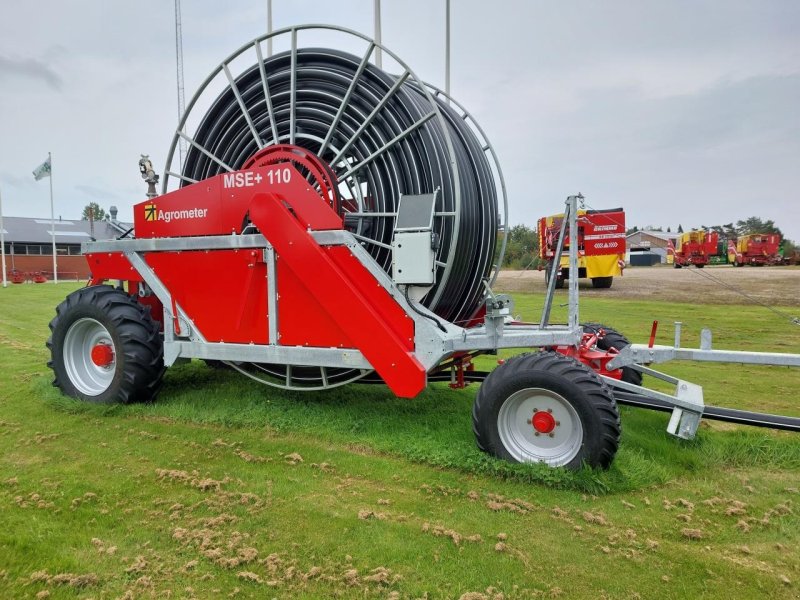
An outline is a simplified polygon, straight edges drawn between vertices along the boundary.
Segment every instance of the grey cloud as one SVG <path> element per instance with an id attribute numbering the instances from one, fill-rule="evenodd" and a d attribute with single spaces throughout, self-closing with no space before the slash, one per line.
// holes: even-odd
<path id="1" fill-rule="evenodd" d="M 19 78 L 42 82 L 51 89 L 57 91 L 61 90 L 63 83 L 61 77 L 46 64 L 40 61 L 30 58 L 24 59 L 14 58 L 6 56 L 0 56 L 0 81 Z"/>
<path id="2" fill-rule="evenodd" d="M 31 177 L 21 177 L 4 171 L 0 173 L 0 181 L 4 182 L 13 187 L 17 188 L 30 187 L 35 180 Z"/>
<path id="3" fill-rule="evenodd" d="M 119 196 L 115 193 L 108 190 L 88 185 L 75 185 L 74 189 L 82 194 L 91 198 L 102 200 L 110 200 Z"/>

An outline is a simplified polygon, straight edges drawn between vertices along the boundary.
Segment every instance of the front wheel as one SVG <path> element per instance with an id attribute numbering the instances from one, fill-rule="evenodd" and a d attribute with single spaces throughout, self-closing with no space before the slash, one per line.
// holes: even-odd
<path id="1" fill-rule="evenodd" d="M 619 413 L 611 390 L 595 373 L 574 359 L 552 352 L 541 352 L 516 356 L 494 370 L 480 387 L 473 408 L 473 427 L 478 447 L 483 451 L 511 462 L 541 462 L 554 467 L 579 468 L 584 464 L 596 468 L 609 468 L 618 448 L 620 435 Z"/>
<path id="2" fill-rule="evenodd" d="M 54 385 L 67 395 L 94 403 L 151 401 L 159 389 L 164 371 L 163 346 L 159 329 L 147 309 L 122 290 L 103 285 L 83 288 L 70 294 L 56 309 L 57 315 L 49 324 L 52 333 L 46 344 L 52 353 L 48 365 L 54 372 Z"/>

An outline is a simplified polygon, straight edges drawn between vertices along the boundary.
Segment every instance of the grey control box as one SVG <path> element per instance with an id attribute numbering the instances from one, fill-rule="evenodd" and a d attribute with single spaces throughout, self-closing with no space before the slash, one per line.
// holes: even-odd
<path id="1" fill-rule="evenodd" d="M 433 216 L 438 191 L 429 194 L 405 195 L 400 198 L 392 241 L 393 260 L 392 265 L 392 279 L 396 284 L 419 285 L 431 285 L 435 283 L 435 237 L 433 231 Z"/>
<path id="2" fill-rule="evenodd" d="M 431 285 L 435 282 L 435 253 L 433 248 L 431 231 L 399 231 L 395 233 L 392 245 L 393 257 L 392 278 L 396 284 Z"/>

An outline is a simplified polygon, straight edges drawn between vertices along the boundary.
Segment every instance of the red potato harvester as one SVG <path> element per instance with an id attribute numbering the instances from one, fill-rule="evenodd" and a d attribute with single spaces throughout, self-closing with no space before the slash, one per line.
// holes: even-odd
<path id="1" fill-rule="evenodd" d="M 152 188 L 149 199 L 134 206 L 135 236 L 83 244 L 92 274 L 88 286 L 69 295 L 57 309 L 48 343 L 56 385 L 67 395 L 93 402 L 152 401 L 156 396 L 166 368 L 184 359 L 218 360 L 260 382 L 288 389 L 326 389 L 356 381 L 384 383 L 399 397 L 414 398 L 432 381 L 448 380 L 455 389 L 482 380 L 473 408 L 473 424 L 479 448 L 502 459 L 570 467 L 609 467 L 617 450 L 620 436 L 619 402 L 672 412 L 667 431 L 680 437 L 693 438 L 702 416 L 800 430 L 799 420 L 706 407 L 701 387 L 657 372 L 644 364 L 686 359 L 800 366 L 799 356 L 711 350 L 710 337 L 696 350 L 663 346 L 649 345 L 630 345 L 622 335 L 600 324 L 579 324 L 577 279 L 570 279 L 567 324 L 550 324 L 556 277 L 551 278 L 539 323 L 522 323 L 513 317 L 513 299 L 490 289 L 503 255 L 494 251 L 497 232 L 507 229 L 505 185 L 492 147 L 472 117 L 459 103 L 420 81 L 409 67 L 383 47 L 401 75 L 390 75 L 369 62 L 379 45 L 358 33 L 334 27 L 298 26 L 273 33 L 292 49 L 265 59 L 260 38 L 242 47 L 216 68 L 189 104 L 169 152 L 161 196 L 154 194 L 157 178 L 146 161 L 141 170 Z M 318 28 L 364 44 L 362 55 L 300 46 L 299 37 Z M 471 359 L 503 348 L 537 350 L 505 361 L 490 373 L 476 372 Z M 577 195 L 567 199 L 555 252 L 560 255 L 566 238 L 577 235 Z M 673 395 L 640 386 L 642 372 L 675 384 Z M 572 273 L 577 273 L 577 247 L 568 248 Z M 251 65 L 233 74 L 234 65 Z"/>

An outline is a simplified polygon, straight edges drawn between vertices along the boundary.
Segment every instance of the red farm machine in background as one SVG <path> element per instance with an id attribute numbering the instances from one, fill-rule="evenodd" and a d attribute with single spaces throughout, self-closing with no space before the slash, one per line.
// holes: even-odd
<path id="1" fill-rule="evenodd" d="M 625 264 L 626 239 L 625 214 L 621 208 L 602 210 L 586 210 L 582 209 L 578 211 L 578 278 L 590 278 L 594 288 L 611 288 L 613 281 L 613 277 L 622 275 Z M 562 251 L 558 252 L 557 246 L 564 215 L 556 215 L 539 219 L 538 226 L 540 257 L 546 263 L 539 268 L 544 268 L 548 281 L 553 268 L 553 263 L 558 259 L 555 287 L 562 288 L 570 273 L 568 253 L 571 239 L 566 237 Z"/>
<path id="2" fill-rule="evenodd" d="M 674 268 L 693 266 L 701 268 L 708 264 L 711 257 L 717 255 L 719 238 L 718 233 L 704 230 L 695 230 L 680 234 L 677 239 L 677 243 L 674 248 Z"/>
<path id="3" fill-rule="evenodd" d="M 740 236 L 736 241 L 728 240 L 728 262 L 736 266 L 750 265 L 755 266 L 776 265 L 781 264 L 782 258 L 779 252 L 782 237 L 778 234 L 751 234 Z"/>
<path id="4" fill-rule="evenodd" d="M 219 65 L 187 106 L 210 106 L 208 114 L 193 115 L 198 128 L 189 135 L 184 114 L 168 156 L 161 197 L 155 194 L 156 173 L 140 164 L 150 197 L 134 206 L 135 235 L 82 244 L 92 275 L 88 285 L 68 295 L 55 311 L 48 342 L 55 385 L 67 395 L 90 402 L 154 401 L 166 369 L 177 362 L 200 360 L 224 364 L 261 383 L 292 390 L 321 390 L 356 382 L 384 384 L 399 397 L 414 398 L 432 381 L 448 381 L 454 388 L 482 380 L 473 405 L 472 424 L 479 449 L 511 462 L 539 462 L 558 467 L 609 467 L 620 440 L 619 402 L 672 412 L 666 431 L 681 438 L 693 438 L 703 416 L 800 430 L 800 420 L 742 413 L 716 414 L 704 404 L 702 387 L 643 366 L 674 359 L 800 366 L 800 356 L 710 350 L 710 333 L 703 349 L 656 346 L 633 345 L 607 326 L 579 322 L 577 278 L 570 278 L 567 324 L 550 323 L 555 281 L 551 278 L 540 319 L 533 324 L 513 318 L 514 300 L 490 287 L 502 256 L 495 256 L 497 231 L 507 226 L 503 178 L 492 148 L 470 116 L 456 101 L 419 81 L 408 66 L 399 78 L 383 72 L 369 61 L 378 44 L 355 32 L 318 25 L 291 27 L 253 41 Z M 554 260 L 570 238 L 568 270 L 578 272 L 579 257 L 615 260 L 625 251 L 622 212 L 577 212 L 578 196 L 569 196 L 555 243 Z M 363 57 L 329 49 L 297 47 L 298 31 L 321 29 L 365 44 Z M 488 372 L 475 371 L 472 358 L 507 348 L 527 349 Z M 673 393 L 651 391 L 640 385 L 642 372 L 675 385 Z M 261 43 L 279 36 L 291 50 L 265 58 Z M 183 161 L 175 153 L 182 139 L 191 143 Z"/>

